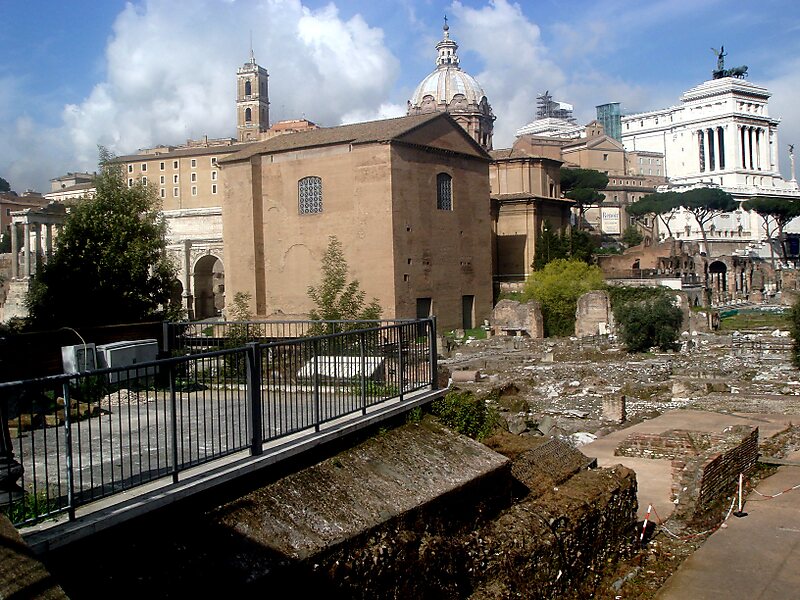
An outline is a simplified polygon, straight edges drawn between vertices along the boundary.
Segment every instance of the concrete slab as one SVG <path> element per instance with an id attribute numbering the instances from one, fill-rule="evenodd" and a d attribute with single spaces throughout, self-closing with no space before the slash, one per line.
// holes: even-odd
<path id="1" fill-rule="evenodd" d="M 648 504 L 652 504 L 662 519 L 666 519 L 672 514 L 674 507 L 671 500 L 671 460 L 649 459 L 615 456 L 614 449 L 631 434 L 652 433 L 660 433 L 674 429 L 683 429 L 715 433 L 719 433 L 728 426 L 737 425 L 758 426 L 761 439 L 772 436 L 789 426 L 790 422 L 800 420 L 800 416 L 768 414 L 740 413 L 721 413 L 683 409 L 667 412 L 657 417 L 608 434 L 580 448 L 582 452 L 588 456 L 597 458 L 599 466 L 603 467 L 621 464 L 634 470 L 637 476 L 638 494 L 638 519 L 644 519 Z"/>
<path id="2" fill-rule="evenodd" d="M 731 517 L 725 529 L 719 529 L 691 556 L 680 567 L 667 581 L 656 596 L 657 600 L 708 600 L 744 598 L 797 598 L 800 587 L 800 490 L 795 490 L 771 499 L 766 499 L 754 493 L 750 495 L 744 508 L 748 515 L 739 519 Z M 800 483 L 800 467 L 779 467 L 776 474 L 762 481 L 757 490 L 763 494 L 773 495 Z"/>

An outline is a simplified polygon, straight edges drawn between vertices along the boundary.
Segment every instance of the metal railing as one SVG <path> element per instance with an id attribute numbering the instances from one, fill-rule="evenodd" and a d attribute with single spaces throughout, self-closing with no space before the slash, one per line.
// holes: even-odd
<path id="1" fill-rule="evenodd" d="M 395 324 L 414 322 L 408 319 L 391 320 L 316 320 L 225 321 L 217 322 L 174 322 L 164 323 L 163 348 L 170 353 L 184 353 L 201 352 L 229 347 L 245 340 L 257 341 L 263 343 L 320 335 L 338 333 Z"/>
<path id="2" fill-rule="evenodd" d="M 253 456 L 263 453 L 265 443 L 306 430 L 312 435 L 332 421 L 367 411 L 377 404 L 436 386 L 436 339 L 434 318 L 325 335 L 264 343 L 252 342 L 240 347 L 172 357 L 142 364 L 0 384 L 0 407 L 11 448 L 0 448 L 0 470 L 4 469 L 3 455 L 10 455 L 25 469 L 15 489 L 0 485 L 0 505 L 16 525 L 28 525 L 63 512 L 74 520 L 76 507 L 164 478 L 177 482 L 183 471 L 247 449 Z"/>

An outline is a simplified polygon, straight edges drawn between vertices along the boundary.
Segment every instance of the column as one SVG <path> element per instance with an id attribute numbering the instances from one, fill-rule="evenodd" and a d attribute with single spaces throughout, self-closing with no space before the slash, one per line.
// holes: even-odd
<path id="1" fill-rule="evenodd" d="M 23 239 L 24 247 L 23 245 L 24 255 L 24 277 L 29 278 L 31 274 L 31 267 L 30 244 L 30 227 L 28 222 L 26 221 L 23 226 Z"/>
<path id="2" fill-rule="evenodd" d="M 740 155 L 741 157 L 740 164 L 742 168 L 746 168 L 746 128 L 743 126 L 739 126 L 740 150 Z"/>
<path id="3" fill-rule="evenodd" d="M 753 140 L 754 136 L 752 127 L 748 127 L 747 132 L 748 130 L 748 148 L 747 161 L 750 170 L 754 170 L 753 149 Z"/>
<path id="4" fill-rule="evenodd" d="M 42 225 L 37 222 L 34 226 L 35 245 L 34 250 L 34 273 L 38 272 L 41 265 L 41 233 Z"/>
<path id="5" fill-rule="evenodd" d="M 183 273 L 184 277 L 183 286 L 183 291 L 184 307 L 187 312 L 188 318 L 192 319 L 194 315 L 194 301 L 192 292 L 191 259 L 191 250 L 192 244 L 191 240 L 184 240 Z"/>
<path id="6" fill-rule="evenodd" d="M 756 165 L 755 165 L 758 170 L 761 170 L 761 162 L 762 146 L 761 141 L 763 136 L 760 128 L 755 129 L 756 145 Z"/>
<path id="7" fill-rule="evenodd" d="M 700 172 L 704 172 L 706 169 L 705 144 L 704 139 L 704 133 L 702 129 L 697 132 L 698 136 L 698 147 L 699 169 Z"/>
<path id="8" fill-rule="evenodd" d="M 724 130 L 721 126 L 716 128 L 717 137 L 718 157 L 718 164 L 720 170 L 724 170 L 726 165 L 726 149 L 724 141 Z"/>
<path id="9" fill-rule="evenodd" d="M 717 151 L 715 142 L 714 129 L 712 128 L 707 128 L 708 152 L 708 170 L 713 171 L 717 170 Z"/>
<path id="10" fill-rule="evenodd" d="M 12 219 L 11 228 L 11 245 L 12 259 L 11 263 L 12 273 L 12 280 L 16 280 L 19 276 L 19 267 L 18 262 L 19 258 L 18 254 L 19 248 L 17 230 L 17 224 Z"/>
<path id="11" fill-rule="evenodd" d="M 52 256 L 52 232 L 53 224 L 46 224 L 45 235 L 46 255 L 45 262 L 49 262 L 49 261 Z"/>

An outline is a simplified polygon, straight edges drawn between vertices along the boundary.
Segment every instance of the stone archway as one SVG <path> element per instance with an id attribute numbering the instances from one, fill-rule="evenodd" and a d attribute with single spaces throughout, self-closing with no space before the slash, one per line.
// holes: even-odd
<path id="1" fill-rule="evenodd" d="M 717 302 L 725 301 L 727 298 L 727 274 L 728 268 L 726 264 L 719 259 L 710 263 L 708 267 L 708 272 L 710 279 L 710 287 L 712 295 L 712 299 Z"/>
<path id="2" fill-rule="evenodd" d="M 194 309 L 194 319 L 199 320 L 218 316 L 224 307 L 224 269 L 222 261 L 216 256 L 209 254 L 198 259 L 194 266 L 193 273 Z"/>

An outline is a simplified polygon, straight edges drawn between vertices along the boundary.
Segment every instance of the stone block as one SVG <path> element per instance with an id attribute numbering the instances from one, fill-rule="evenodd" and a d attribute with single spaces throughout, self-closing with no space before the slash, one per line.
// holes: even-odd
<path id="1" fill-rule="evenodd" d="M 620 424 L 626 422 L 626 397 L 622 395 L 618 397 L 603 398 L 602 414 L 602 419 L 608 421 Z"/>
<path id="2" fill-rule="evenodd" d="M 605 291 L 597 290 L 586 293 L 578 299 L 576 312 L 575 337 L 585 337 L 608 333 L 613 330 L 614 323 L 609 294 Z"/>
<path id="3" fill-rule="evenodd" d="M 477 382 L 480 376 L 479 370 L 459 370 L 451 372 L 451 378 L 454 383 L 466 383 Z"/>
<path id="4" fill-rule="evenodd" d="M 540 339 L 544 337 L 542 315 L 540 306 L 537 302 L 532 300 L 524 304 L 513 300 L 501 300 L 495 306 L 492 314 L 491 325 L 493 335 L 525 335 L 532 338 Z"/>

